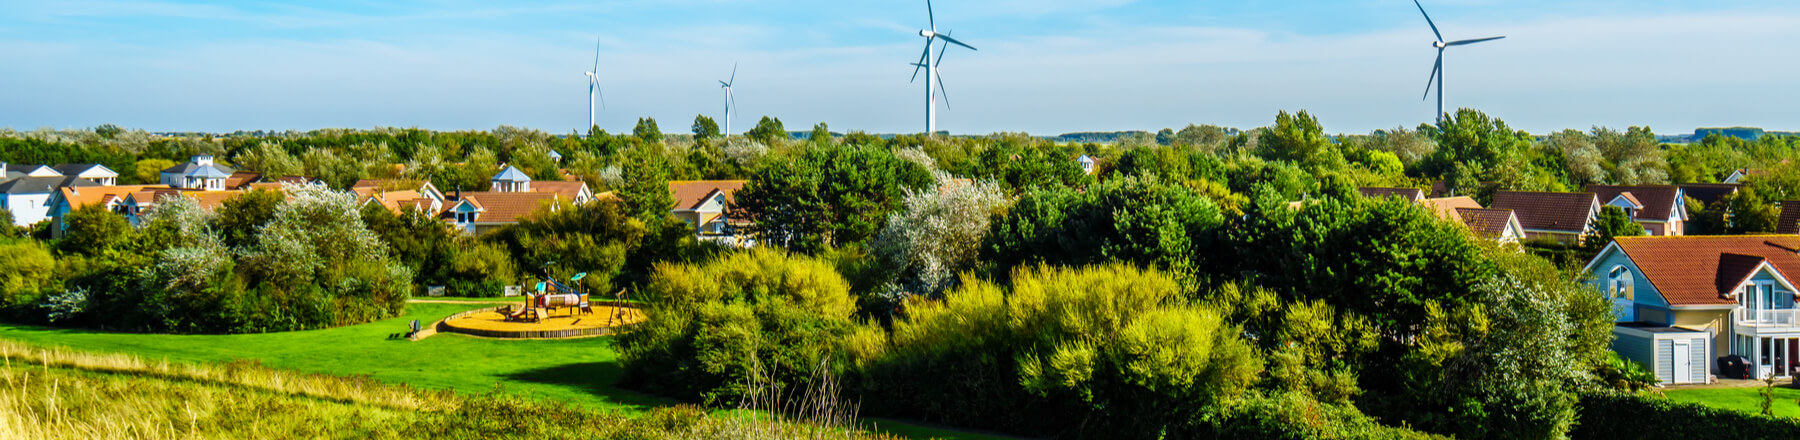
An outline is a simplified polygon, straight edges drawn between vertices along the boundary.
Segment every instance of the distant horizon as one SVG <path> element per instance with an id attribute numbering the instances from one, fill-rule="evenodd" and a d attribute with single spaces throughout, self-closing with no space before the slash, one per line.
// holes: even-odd
<path id="1" fill-rule="evenodd" d="M 305 131 L 302 127 L 416 127 L 440 131 L 482 130 L 506 124 L 560 133 L 584 128 L 588 119 L 587 78 L 598 38 L 605 102 L 596 119 L 608 132 L 629 131 L 638 116 L 686 125 L 697 113 L 720 119 L 724 109 L 718 84 L 737 64 L 739 117 L 731 125 L 740 133 L 762 115 L 780 115 L 791 128 L 821 123 L 879 133 L 923 132 L 924 84 L 909 81 L 927 23 L 924 0 L 877 2 L 667 0 L 559 0 L 527 5 L 450 4 L 423 0 L 244 3 L 195 0 L 79 0 L 12 4 L 0 19 L 0 44 L 9 62 L 0 64 L 0 125 L 22 130 L 116 125 L 165 132 L 228 132 L 246 128 Z M 1363 133 L 1430 122 L 1436 101 L 1422 97 L 1435 54 L 1434 36 L 1412 1 L 1199 4 L 1174 0 L 937 0 L 936 25 L 981 50 L 953 50 L 942 63 L 949 100 L 940 104 L 939 129 L 955 133 L 1156 131 L 1197 121 L 1242 128 L 1270 125 L 1278 111 L 1310 111 L 1332 133 Z M 1506 35 L 1504 40 L 1450 48 L 1445 57 L 1445 109 L 1475 108 L 1530 133 L 1645 126 L 1658 131 L 1736 125 L 1799 131 L 1800 60 L 1777 54 L 1800 45 L 1800 4 L 1768 0 L 1735 0 L 1700 4 L 1675 0 L 1478 1 L 1422 0 L 1446 40 Z"/>

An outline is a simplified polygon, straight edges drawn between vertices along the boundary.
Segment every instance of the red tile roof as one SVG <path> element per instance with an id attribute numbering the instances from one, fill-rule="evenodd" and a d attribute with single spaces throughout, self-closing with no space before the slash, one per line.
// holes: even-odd
<path id="1" fill-rule="evenodd" d="M 530 192 L 464 192 L 461 197 L 482 210 L 476 223 L 515 223 L 521 218 L 527 216 L 542 206 L 558 199 L 560 195 L 556 193 Z"/>
<path id="2" fill-rule="evenodd" d="M 1663 185 L 1628 186 L 1589 185 L 1584 190 L 1595 194 L 1603 204 L 1623 195 L 1644 207 L 1636 212 L 1634 219 L 1645 221 L 1666 221 L 1676 214 L 1672 210 L 1679 205 L 1680 187 Z"/>
<path id="3" fill-rule="evenodd" d="M 1705 204 L 1711 204 L 1718 201 L 1727 195 L 1734 194 L 1742 186 L 1739 184 L 1716 184 L 1697 183 L 1693 184 L 1682 184 L 1678 186 L 1683 190 L 1685 196 L 1693 198 Z"/>
<path id="4" fill-rule="evenodd" d="M 1800 234 L 1800 201 L 1786 201 L 1782 203 L 1782 210 L 1776 228 L 1776 233 L 1783 234 Z"/>
<path id="5" fill-rule="evenodd" d="M 1515 211 L 1507 209 L 1483 209 L 1459 208 L 1454 210 L 1469 228 L 1479 236 L 1489 238 L 1499 237 L 1504 233 L 1510 223 L 1515 217 Z"/>
<path id="6" fill-rule="evenodd" d="M 1765 261 L 1785 276 L 1800 274 L 1800 236 L 1764 236 L 1619 237 L 1615 243 L 1638 267 L 1649 282 L 1673 305 L 1735 305 L 1734 300 L 1723 297 L 1724 292 L 1736 286 L 1760 262 Z"/>
<path id="7" fill-rule="evenodd" d="M 1560 231 L 1579 234 L 1587 231 L 1597 206 L 1596 196 L 1592 193 L 1563 193 L 1498 191 L 1494 194 L 1490 208 L 1514 210 L 1522 226 L 1526 229 Z"/>
<path id="8" fill-rule="evenodd" d="M 1422 200 L 1420 203 L 1433 211 L 1439 218 L 1449 220 L 1462 220 L 1458 213 L 1458 209 L 1482 209 L 1483 207 L 1471 197 L 1446 197 L 1444 198 L 1433 198 Z"/>
<path id="9" fill-rule="evenodd" d="M 577 199 L 579 194 L 587 188 L 585 183 L 580 181 L 532 181 L 531 186 L 532 192 L 543 192 L 560 194 L 563 199 L 572 201 Z"/>

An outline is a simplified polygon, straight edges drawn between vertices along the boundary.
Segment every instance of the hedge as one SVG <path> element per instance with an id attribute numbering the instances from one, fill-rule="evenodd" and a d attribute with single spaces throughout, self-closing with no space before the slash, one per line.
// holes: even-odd
<path id="1" fill-rule="evenodd" d="M 1680 403 L 1641 395 L 1616 392 L 1583 393 L 1578 410 L 1578 424 L 1570 434 L 1573 439 L 1608 439 L 1679 440 L 1724 439 L 1734 440 L 1753 439 L 1800 438 L 1800 420 L 1764 417 L 1760 415 L 1690 403 Z"/>

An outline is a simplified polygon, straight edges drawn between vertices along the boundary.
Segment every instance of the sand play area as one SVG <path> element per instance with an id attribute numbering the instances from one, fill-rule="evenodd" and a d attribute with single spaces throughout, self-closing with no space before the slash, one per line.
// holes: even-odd
<path id="1" fill-rule="evenodd" d="M 573 307 L 560 308 L 553 312 L 548 312 L 547 318 L 536 322 L 508 321 L 506 316 L 494 309 L 479 310 L 451 316 L 443 322 L 444 331 L 494 338 L 545 339 L 602 336 L 612 334 L 620 328 L 643 322 L 645 318 L 641 310 L 628 307 L 603 306 L 596 304 L 592 309 L 592 313 L 584 313 Z"/>

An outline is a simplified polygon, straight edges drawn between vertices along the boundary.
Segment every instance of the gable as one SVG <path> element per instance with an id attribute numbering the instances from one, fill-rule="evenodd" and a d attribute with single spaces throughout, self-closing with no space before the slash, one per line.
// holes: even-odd
<path id="1" fill-rule="evenodd" d="M 1735 301 L 1720 295 L 1765 264 L 1776 274 L 1800 273 L 1800 236 L 1764 236 L 1620 237 L 1608 249 L 1616 246 L 1642 269 L 1644 275 L 1672 306 L 1687 306 L 1735 305 Z"/>

